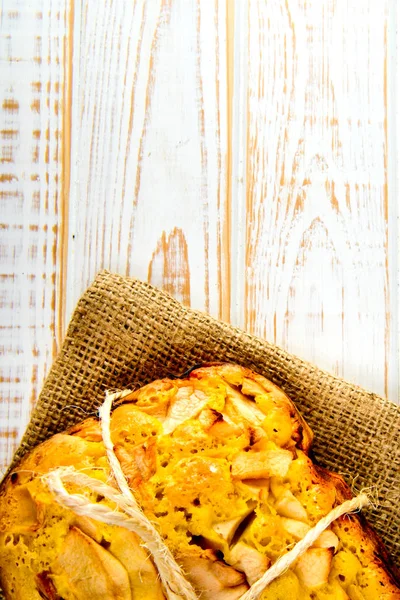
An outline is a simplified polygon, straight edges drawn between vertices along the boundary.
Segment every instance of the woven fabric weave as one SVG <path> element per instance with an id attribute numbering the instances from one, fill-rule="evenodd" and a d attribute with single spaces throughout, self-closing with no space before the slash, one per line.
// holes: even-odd
<path id="1" fill-rule="evenodd" d="M 186 308 L 165 293 L 143 282 L 102 271 L 78 302 L 60 353 L 45 383 L 20 446 L 14 458 L 13 465 L 28 451 L 40 442 L 93 414 L 102 403 L 106 389 L 134 388 L 171 374 L 180 374 L 197 363 L 216 361 L 234 362 L 257 371 L 282 387 L 302 412 L 315 434 L 314 453 L 317 460 L 324 466 L 344 475 L 350 485 L 353 481 L 357 490 L 372 487 L 378 500 L 376 507 L 366 512 L 369 520 L 380 535 L 395 561 L 399 562 L 400 554 L 399 520 L 400 512 L 400 451 L 399 444 L 400 406 L 333 376 L 269 343 L 200 312 Z"/>

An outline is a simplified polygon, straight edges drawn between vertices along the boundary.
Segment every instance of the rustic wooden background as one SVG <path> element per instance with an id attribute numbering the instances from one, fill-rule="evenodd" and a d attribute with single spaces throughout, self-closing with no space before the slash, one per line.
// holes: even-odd
<path id="1" fill-rule="evenodd" d="M 0 0 L 1 43 L 0 52 L 0 310 L 1 344 L 0 464 L 6 466 L 26 425 L 44 379 L 58 350 L 77 299 L 101 268 L 138 277 L 166 290 L 183 302 L 238 325 L 367 388 L 399 401 L 399 170 L 398 151 L 399 11 L 395 0 L 147 0 Z"/>

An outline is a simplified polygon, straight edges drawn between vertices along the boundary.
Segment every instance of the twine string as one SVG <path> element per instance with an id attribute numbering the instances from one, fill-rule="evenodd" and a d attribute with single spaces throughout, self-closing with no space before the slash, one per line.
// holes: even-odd
<path id="1" fill-rule="evenodd" d="M 105 400 L 99 411 L 103 440 L 111 470 L 119 489 L 78 471 L 73 467 L 61 467 L 49 472 L 44 476 L 51 491 L 57 502 L 79 515 L 86 516 L 105 523 L 126 528 L 139 536 L 155 562 L 166 593 L 169 600 L 198 600 L 197 595 L 156 528 L 146 516 L 137 502 L 129 486 L 115 452 L 111 437 L 111 409 L 114 401 L 127 395 L 130 391 L 107 392 Z M 268 585 L 293 565 L 295 561 L 311 547 L 321 534 L 334 521 L 345 514 L 354 512 L 368 505 L 370 501 L 366 493 L 360 493 L 358 496 L 341 504 L 333 509 L 324 517 L 287 553 L 281 557 L 241 596 L 240 600 L 257 600 Z M 116 504 L 118 510 L 114 510 L 107 506 L 90 502 L 87 497 L 81 494 L 70 494 L 64 486 L 63 481 L 73 483 L 81 487 L 85 487 L 102 495 Z"/>
<path id="2" fill-rule="evenodd" d="M 257 600 L 266 587 L 275 579 L 287 570 L 305 551 L 311 547 L 321 534 L 324 531 L 328 528 L 331 523 L 343 515 L 357 511 L 369 504 L 369 497 L 364 493 L 360 493 L 358 496 L 339 505 L 333 509 L 324 517 L 311 529 L 307 533 L 289 552 L 279 558 L 251 587 L 246 593 L 241 596 L 240 600 Z"/>
<path id="3" fill-rule="evenodd" d="M 115 454 L 111 438 L 110 417 L 112 405 L 114 401 L 127 395 L 129 391 L 122 392 L 108 392 L 104 402 L 99 411 L 101 424 L 103 441 L 112 472 L 120 491 L 107 484 L 77 471 L 73 468 L 63 468 L 57 469 L 47 474 L 47 482 L 50 489 L 59 503 L 78 514 L 90 517 L 105 523 L 124 527 L 138 535 L 153 558 L 169 600 L 198 600 L 195 592 L 157 530 L 143 512 L 132 492 L 123 473 L 121 466 Z M 102 495 L 115 503 L 120 511 L 115 511 L 103 505 L 89 502 L 87 498 L 80 494 L 69 494 L 63 485 L 62 480 L 71 482 L 81 487 L 86 487 Z"/>
<path id="4" fill-rule="evenodd" d="M 111 469 L 113 475 L 124 498 L 131 504 L 141 511 L 141 510 L 129 486 L 118 459 L 114 451 L 114 446 L 111 437 L 111 410 L 113 402 L 129 394 L 131 390 L 113 392 L 107 391 L 104 403 L 99 410 L 100 421 L 103 441 L 106 451 L 107 456 Z"/>

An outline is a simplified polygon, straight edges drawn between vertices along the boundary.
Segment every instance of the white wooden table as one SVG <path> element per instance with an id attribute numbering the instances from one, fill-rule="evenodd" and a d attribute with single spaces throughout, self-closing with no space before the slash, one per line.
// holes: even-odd
<path id="1" fill-rule="evenodd" d="M 168 291 L 183 302 L 238 325 L 367 388 L 399 401 L 399 171 L 398 152 L 399 10 L 395 0 L 0 0 L 1 43 L 0 50 L 0 309 L 1 313 L 0 464 L 7 465 L 24 429 L 47 372 L 60 347 L 75 302 L 101 268 L 142 278 Z"/>

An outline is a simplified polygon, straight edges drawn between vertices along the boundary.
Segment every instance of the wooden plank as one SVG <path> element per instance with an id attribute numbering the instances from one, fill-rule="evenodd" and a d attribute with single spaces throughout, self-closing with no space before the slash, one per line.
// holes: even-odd
<path id="1" fill-rule="evenodd" d="M 387 121 L 386 131 L 387 137 L 387 174 L 388 196 L 388 255 L 387 268 L 389 281 L 390 305 L 390 344 L 388 350 L 388 376 L 391 381 L 392 392 L 390 392 L 390 397 L 396 400 L 395 388 L 397 383 L 397 398 L 400 399 L 400 265 L 400 114 L 399 110 L 400 86 L 400 11 L 396 2 L 389 2 L 389 9 L 387 35 L 387 75 L 386 79 Z"/>
<path id="2" fill-rule="evenodd" d="M 313 361 L 320 366 L 393 399 L 398 398 L 398 372 L 391 357 L 395 349 L 398 317 L 397 293 L 388 244 L 388 219 L 393 213 L 396 196 L 388 197 L 388 152 L 387 133 L 393 124 L 387 121 L 387 47 L 389 1 L 324 0 L 320 2 L 270 2 L 250 0 L 246 24 L 248 45 L 247 77 L 242 82 L 246 91 L 237 90 L 247 115 L 246 142 L 246 224 L 239 247 L 243 249 L 244 277 L 239 283 L 245 300 L 242 318 L 245 328 Z"/>
<path id="3" fill-rule="evenodd" d="M 30 412 L 59 345 L 61 336 L 60 317 L 62 309 L 61 271 L 63 267 L 58 253 L 62 240 L 63 199 L 62 194 L 63 106 L 66 54 L 65 38 L 68 27 L 70 5 L 67 0 L 56 0 L 41 11 L 42 3 L 20 2 L 16 5 L 12 0 L 2 1 L 1 14 L 0 80 L 0 215 L 1 243 L 0 306 L 1 350 L 2 360 L 0 370 L 0 468 L 8 464 L 17 443 L 29 419 Z"/>
<path id="4" fill-rule="evenodd" d="M 68 279 L 69 297 L 66 314 L 70 315 L 78 297 L 101 268 L 138 277 L 166 289 L 193 306 L 229 318 L 229 226 L 226 181 L 227 118 L 226 113 L 226 32 L 225 3 L 215 0 L 208 2 L 181 0 L 172 2 L 152 1 L 121 2 L 114 0 L 95 4 L 85 0 L 76 9 L 74 59 L 73 123 Z"/>
<path id="5" fill-rule="evenodd" d="M 391 0 L 296 2 L 256 0 L 192 0 L 120 2 L 116 0 L 95 3 L 85 0 L 19 1 L 4 0 L 1 7 L 0 97 L 1 323 L 2 364 L 0 374 L 0 464 L 6 465 L 28 419 L 34 401 L 57 350 L 78 297 L 102 267 L 139 277 L 167 290 L 184 303 L 208 311 L 271 340 L 343 376 L 395 399 L 398 394 L 399 371 L 398 248 L 399 187 L 398 120 L 398 11 Z"/>

